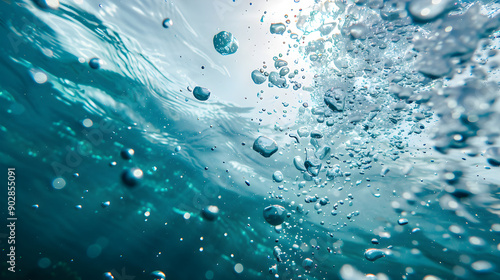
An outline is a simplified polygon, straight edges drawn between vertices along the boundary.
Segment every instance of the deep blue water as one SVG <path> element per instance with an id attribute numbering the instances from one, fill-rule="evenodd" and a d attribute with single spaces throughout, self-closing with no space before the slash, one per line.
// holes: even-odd
<path id="1" fill-rule="evenodd" d="M 114 279 L 121 280 L 164 279 L 500 279 L 500 106 L 498 86 L 500 7 L 497 1 L 403 0 L 312 1 L 298 0 L 263 1 L 199 0 L 170 1 L 1 0 L 0 5 L 0 155 L 2 227 L 0 231 L 1 279 Z M 274 204 L 285 208 L 281 216 L 265 219 L 263 211 Z M 15 181 L 15 208 L 8 209 L 9 184 Z M 15 260 L 11 261 L 11 245 L 15 245 Z M 15 218 L 15 231 L 6 226 Z M 255 147 L 264 142 L 270 147 Z"/>

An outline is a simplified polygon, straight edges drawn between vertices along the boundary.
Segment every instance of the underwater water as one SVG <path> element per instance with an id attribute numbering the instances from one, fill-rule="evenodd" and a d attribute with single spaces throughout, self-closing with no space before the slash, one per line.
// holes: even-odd
<path id="1" fill-rule="evenodd" d="M 0 227 L 1 263 L 0 279 L 114 279 L 119 280 L 164 279 L 382 279 L 500 279 L 500 50 L 500 5 L 499 1 L 398 0 L 165 0 L 122 1 L 118 0 L 0 0 L 0 182 L 0 209 L 4 225 Z"/>

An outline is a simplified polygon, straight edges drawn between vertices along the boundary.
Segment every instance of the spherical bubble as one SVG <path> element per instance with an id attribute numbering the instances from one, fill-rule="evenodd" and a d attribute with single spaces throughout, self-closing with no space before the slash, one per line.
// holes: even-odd
<path id="1" fill-rule="evenodd" d="M 223 55 L 228 55 L 233 54 L 238 50 L 239 44 L 235 37 L 229 32 L 225 31 L 220 32 L 214 36 L 213 41 L 214 46 L 217 52 Z"/>
<path id="2" fill-rule="evenodd" d="M 95 258 L 99 256 L 101 254 L 102 250 L 101 246 L 98 244 L 91 244 L 87 249 L 87 256 L 90 258 Z"/>
<path id="3" fill-rule="evenodd" d="M 110 206 L 110 201 L 104 201 L 106 202 L 102 202 L 101 205 L 104 209 L 105 208 L 109 206 Z"/>
<path id="4" fill-rule="evenodd" d="M 92 120 L 87 118 L 86 120 L 85 118 L 82 122 L 83 126 L 87 128 L 89 128 L 93 126 L 93 122 Z"/>
<path id="5" fill-rule="evenodd" d="M 263 212 L 264 217 L 267 222 L 272 225 L 275 226 L 279 225 L 283 223 L 286 217 L 286 209 L 283 207 L 279 205 L 272 205 L 267 207 L 266 207 Z"/>
<path id="6" fill-rule="evenodd" d="M 103 63 L 103 61 L 99 58 L 92 58 L 89 62 L 89 66 L 93 69 L 99 69 Z"/>
<path id="7" fill-rule="evenodd" d="M 258 70 L 255 70 L 251 73 L 251 77 L 254 83 L 256 84 L 260 84 L 264 83 L 267 79 L 265 75 L 259 71 Z"/>
<path id="8" fill-rule="evenodd" d="M 440 1 L 432 0 L 422 0 L 418 1 L 411 1 L 408 7 L 410 14 L 414 21 L 421 22 L 425 22 L 432 21 L 438 18 L 443 15 L 445 15 L 446 11 L 453 7 L 454 1 L 448 0 L 438 0 Z"/>
<path id="9" fill-rule="evenodd" d="M 283 181 L 283 175 L 281 171 L 275 171 L 273 174 L 273 179 L 274 181 L 279 183 Z"/>
<path id="10" fill-rule="evenodd" d="M 282 35 L 286 30 L 286 26 L 282 23 L 273 23 L 272 25 L 271 23 L 270 30 L 271 34 L 275 34 Z"/>
<path id="11" fill-rule="evenodd" d="M 162 271 L 156 270 L 151 273 L 151 276 L 153 276 L 153 280 L 165 280 L 166 276 Z"/>
<path id="12" fill-rule="evenodd" d="M 274 64 L 275 64 L 275 68 L 278 69 L 279 69 L 288 65 L 288 62 L 282 59 L 277 59 Z"/>
<path id="13" fill-rule="evenodd" d="M 64 178 L 59 177 L 55 179 L 54 179 L 52 183 L 53 188 L 57 189 L 61 189 L 65 187 L 66 186 L 66 182 Z"/>
<path id="14" fill-rule="evenodd" d="M 290 71 L 290 69 L 289 68 L 285 66 L 286 67 L 281 68 L 280 72 L 279 73 L 280 76 L 283 77 L 287 75 Z"/>
<path id="15" fill-rule="evenodd" d="M 346 264 L 341 267 L 340 272 L 341 279 L 361 279 L 365 280 L 370 279 L 369 276 L 369 274 L 365 275 L 359 271 L 354 267 L 348 264 Z"/>
<path id="16" fill-rule="evenodd" d="M 314 266 L 313 261 L 309 258 L 305 258 L 307 259 L 304 259 L 302 263 L 302 267 L 307 270 L 311 270 Z"/>
<path id="17" fill-rule="evenodd" d="M 39 84 L 43 84 L 43 83 L 47 82 L 48 78 L 48 77 L 43 71 L 37 70 L 32 70 L 31 73 L 32 77 L 35 82 Z"/>
<path id="18" fill-rule="evenodd" d="M 197 87 L 194 88 L 193 93 L 194 97 L 198 100 L 203 101 L 205 101 L 209 99 L 211 93 L 209 89 L 202 87 L 197 86 Z"/>
<path id="19" fill-rule="evenodd" d="M 214 277 L 214 272 L 210 270 L 208 270 L 207 272 L 206 270 L 205 277 L 207 280 L 212 280 Z"/>
<path id="20" fill-rule="evenodd" d="M 241 263 L 237 263 L 234 267 L 235 272 L 239 274 L 243 272 L 244 268 L 242 264 Z"/>
<path id="21" fill-rule="evenodd" d="M 474 236 L 470 236 L 472 237 L 469 237 L 469 243 L 474 246 L 479 247 L 484 247 L 486 245 L 486 241 L 483 239 L 479 237 Z"/>
<path id="22" fill-rule="evenodd" d="M 217 219 L 218 217 L 219 212 L 219 208 L 217 206 L 211 205 L 202 209 L 201 213 L 203 217 L 204 218 L 209 221 L 213 221 Z"/>
<path id="23" fill-rule="evenodd" d="M 279 150 L 276 141 L 268 137 L 264 136 L 260 136 L 254 141 L 253 148 L 254 150 L 259 153 L 266 158 L 269 157 Z"/>
<path id="24" fill-rule="evenodd" d="M 365 258 L 370 261 L 374 261 L 385 256 L 385 254 L 382 250 L 376 249 L 369 249 L 365 251 Z"/>
<path id="25" fill-rule="evenodd" d="M 51 260 L 49 258 L 43 257 L 45 258 L 41 258 L 38 262 L 38 266 L 43 269 L 48 268 L 51 264 Z"/>
<path id="26" fill-rule="evenodd" d="M 141 169 L 137 168 L 132 168 L 130 169 L 124 170 L 121 177 L 124 184 L 131 187 L 136 186 L 142 181 L 143 176 L 143 172 Z"/>
<path id="27" fill-rule="evenodd" d="M 127 148 L 122 150 L 121 150 L 120 154 L 123 159 L 128 160 L 132 159 L 133 156 L 135 152 L 133 149 Z"/>
<path id="28" fill-rule="evenodd" d="M 169 28 L 173 26 L 173 21 L 169 18 L 167 18 L 163 20 L 162 24 L 164 28 Z"/>
<path id="29" fill-rule="evenodd" d="M 398 220 L 398 224 L 400 225 L 404 225 L 408 224 L 408 220 L 403 218 L 402 218 Z"/>
<path id="30" fill-rule="evenodd" d="M 477 273 L 479 273 L 483 274 L 492 272 L 494 269 L 495 268 L 493 264 L 487 261 L 483 260 L 479 260 L 471 264 L 472 269 Z"/>
<path id="31" fill-rule="evenodd" d="M 15 102 L 17 103 L 12 103 L 7 110 L 7 111 L 13 115 L 19 115 L 23 114 L 26 110 L 26 107 L 20 103 Z"/>

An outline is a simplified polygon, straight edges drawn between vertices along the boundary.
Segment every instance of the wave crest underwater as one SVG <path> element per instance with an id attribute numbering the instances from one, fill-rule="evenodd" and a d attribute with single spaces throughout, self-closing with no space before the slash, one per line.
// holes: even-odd
<path id="1" fill-rule="evenodd" d="M 498 84 L 500 7 L 496 1 L 403 0 L 273 1 L 115 1 L 1 0 L 0 5 L 0 68 L 2 75 L 0 79 L 0 160 L 7 177 L 7 168 L 16 168 L 16 273 L 9 272 L 9 262 L 2 262 L 1 279 L 484 279 L 498 279 L 500 271 L 499 173 L 500 159 L 500 112 Z M 0 242 L 7 249 L 8 235 L 1 231 Z M 4 217 L 8 217 L 7 206 L 1 206 Z M 7 189 L 0 194 L 7 200 Z"/>

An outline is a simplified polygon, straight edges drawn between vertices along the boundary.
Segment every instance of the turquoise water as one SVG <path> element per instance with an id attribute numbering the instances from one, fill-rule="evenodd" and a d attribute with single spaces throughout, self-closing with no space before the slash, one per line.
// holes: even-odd
<path id="1" fill-rule="evenodd" d="M 499 127 L 499 4 L 495 1 L 414 0 L 410 1 L 290 1 L 189 0 L 181 1 L 25 1 L 0 0 L 0 9 L 0 161 L 2 169 L 1 214 L 7 226 L 16 217 L 15 230 L 4 226 L 0 233 L 2 279 L 304 279 L 496 279 L 500 278 Z M 8 209 L 8 184 L 15 181 L 15 208 Z"/>

